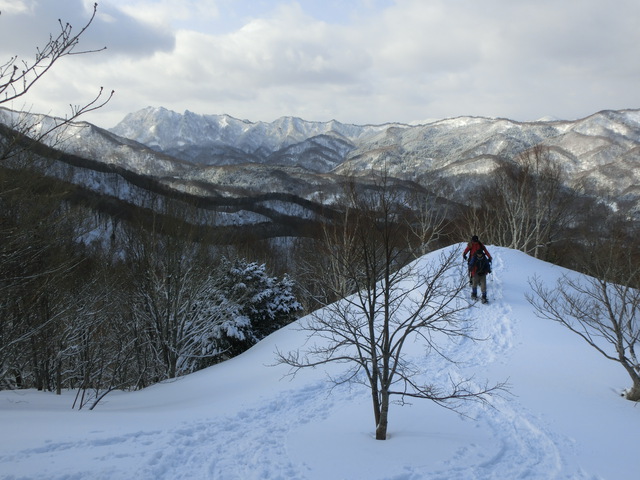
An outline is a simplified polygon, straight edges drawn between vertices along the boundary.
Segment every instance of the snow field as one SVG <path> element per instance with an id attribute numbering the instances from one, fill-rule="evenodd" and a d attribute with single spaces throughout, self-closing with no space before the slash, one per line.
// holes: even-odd
<path id="1" fill-rule="evenodd" d="M 111 394 L 93 411 L 70 411 L 73 391 L 60 397 L 35 391 L 0 392 L 0 476 L 3 480 L 34 479 L 61 480 L 253 479 L 498 480 L 635 480 L 639 408 L 618 396 L 628 382 L 625 373 L 560 326 L 536 318 L 523 295 L 528 291 L 527 278 L 535 274 L 552 283 L 564 270 L 514 251 L 488 247 L 495 260 L 488 283 L 489 305 L 477 303 L 465 312 L 465 321 L 472 323 L 479 341 L 462 340 L 447 345 L 446 353 L 461 362 L 453 367 L 439 357 L 425 356 L 422 344 L 411 344 L 408 355 L 435 379 L 474 375 L 476 383 L 509 381 L 511 393 L 493 398 L 491 407 L 468 403 L 462 416 L 423 400 L 391 407 L 388 441 L 376 441 L 368 390 L 358 385 L 343 385 L 330 390 L 324 369 L 306 370 L 289 380 L 286 366 L 273 366 L 276 347 L 283 351 L 300 347 L 306 337 L 292 325 L 275 333 L 239 357 L 200 372 L 137 392 Z M 422 261 L 438 258 L 428 254 Z"/>

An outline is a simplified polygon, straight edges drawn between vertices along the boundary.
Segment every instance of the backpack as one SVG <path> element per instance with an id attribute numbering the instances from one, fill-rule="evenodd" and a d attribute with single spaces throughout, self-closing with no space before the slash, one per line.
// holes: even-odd
<path id="1" fill-rule="evenodd" d="M 480 262 L 477 257 L 473 257 L 473 261 L 471 266 L 475 266 L 475 270 L 476 274 L 481 275 L 485 275 L 491 273 L 491 263 L 485 255 Z"/>
<path id="2" fill-rule="evenodd" d="M 486 265 L 484 269 L 485 270 L 485 274 L 488 274 L 492 272 L 491 267 L 491 263 L 488 258 L 485 257 L 485 263 Z"/>

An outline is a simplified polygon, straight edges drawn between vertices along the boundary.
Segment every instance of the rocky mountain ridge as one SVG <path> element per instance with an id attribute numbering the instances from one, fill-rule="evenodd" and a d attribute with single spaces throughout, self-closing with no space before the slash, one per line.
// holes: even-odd
<path id="1" fill-rule="evenodd" d="M 373 170 L 385 170 L 396 178 L 414 181 L 460 200 L 474 184 L 465 179 L 485 177 L 502 161 L 513 161 L 520 153 L 541 144 L 561 166 L 570 185 L 589 194 L 612 198 L 640 197 L 640 110 L 603 111 L 575 121 L 559 121 L 519 122 L 502 118 L 463 117 L 440 120 L 422 125 L 389 124 L 379 125 L 348 125 L 337 122 L 310 122 L 287 116 L 270 123 L 239 120 L 227 115 L 199 115 L 188 112 L 180 114 L 161 108 L 149 108 L 128 115 L 111 132 L 193 165 L 186 177 L 190 180 L 226 184 L 225 177 L 230 174 L 238 187 L 243 183 L 236 174 L 239 165 L 259 163 L 263 178 L 265 169 L 285 169 L 292 178 L 334 175 L 365 175 Z M 270 182 L 262 186 L 268 191 Z M 236 168 L 213 169 L 224 166 Z"/>
<path id="2" fill-rule="evenodd" d="M 236 199 L 278 195 L 284 196 L 269 207 L 291 216 L 311 217 L 314 213 L 304 202 L 328 203 L 346 177 L 365 182 L 371 172 L 384 170 L 397 181 L 417 184 L 451 201 L 464 204 L 470 191 L 485 183 L 499 163 L 513 161 L 520 153 L 540 144 L 561 164 L 568 186 L 603 199 L 617 209 L 621 205 L 636 213 L 640 211 L 640 110 L 603 111 L 575 121 L 545 121 L 524 123 L 500 118 L 464 117 L 441 120 L 422 125 L 387 124 L 381 125 L 350 125 L 337 122 L 310 122 L 287 116 L 270 123 L 241 120 L 225 115 L 180 114 L 161 108 L 147 108 L 129 115 L 113 129 L 106 130 L 85 122 L 74 123 L 66 127 L 62 140 L 56 138 L 50 146 L 61 151 L 60 161 L 47 167 L 51 174 L 88 187 L 98 194 L 112 196 L 131 202 L 139 202 L 141 184 L 153 183 L 165 193 L 170 191 L 205 199 Z M 248 214 L 237 204 L 225 207 L 225 222 L 237 223 L 266 221 L 264 205 Z M 0 122 L 10 126 L 28 114 L 0 109 Z M 30 123 L 43 130 L 57 120 L 43 115 L 31 115 Z M 131 180 L 135 176 L 138 186 L 134 188 Z M 302 201 L 291 203 L 294 197 Z"/>

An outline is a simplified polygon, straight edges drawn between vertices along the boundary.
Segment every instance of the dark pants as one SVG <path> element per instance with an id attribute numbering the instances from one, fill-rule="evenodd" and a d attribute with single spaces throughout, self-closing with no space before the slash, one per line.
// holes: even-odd
<path id="1" fill-rule="evenodd" d="M 472 295 L 477 297 L 477 289 L 480 285 L 481 292 L 483 297 L 486 297 L 486 275 L 477 275 L 477 274 L 472 276 Z"/>

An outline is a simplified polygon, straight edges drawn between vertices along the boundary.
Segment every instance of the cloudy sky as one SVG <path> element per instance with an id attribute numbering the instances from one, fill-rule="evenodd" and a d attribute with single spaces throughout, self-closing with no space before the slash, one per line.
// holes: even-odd
<path id="1" fill-rule="evenodd" d="M 604 109 L 640 108 L 640 1 L 630 0 L 100 0 L 96 19 L 83 36 L 78 50 L 108 47 L 102 52 L 65 58 L 57 64 L 31 92 L 9 108 L 65 116 L 71 106 L 90 100 L 102 86 L 117 93 L 108 106 L 84 118 L 107 129 L 118 123 L 126 114 L 148 106 L 162 106 L 178 112 L 190 111 L 203 114 L 226 114 L 253 121 L 272 121 L 284 115 L 319 121 L 335 119 L 345 123 L 413 122 L 466 115 L 502 117 L 525 121 L 548 117 L 573 120 Z M 29 62 L 51 33 L 57 34 L 59 18 L 79 30 L 90 16 L 93 0 L 0 0 L 0 66 L 13 55 Z"/>

